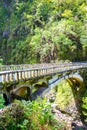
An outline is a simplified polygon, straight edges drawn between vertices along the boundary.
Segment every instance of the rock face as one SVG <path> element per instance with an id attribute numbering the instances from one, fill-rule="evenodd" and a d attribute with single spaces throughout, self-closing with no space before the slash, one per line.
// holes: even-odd
<path id="1" fill-rule="evenodd" d="M 76 124 L 83 126 L 83 124 L 80 118 L 80 114 L 77 110 L 76 111 L 74 107 L 74 109 L 72 108 L 71 108 L 73 112 L 72 113 L 70 112 L 64 111 L 57 107 L 59 106 L 56 104 L 55 104 L 51 107 L 53 108 L 52 111 L 53 112 L 56 119 L 59 120 L 60 120 L 66 123 L 67 127 L 67 128 L 71 130 L 71 124 L 72 122 L 76 122 Z M 74 112 L 74 110 L 75 110 L 75 111 Z"/>
<path id="2" fill-rule="evenodd" d="M 76 123 L 72 122 L 71 125 L 72 130 L 87 130 L 87 127 L 85 126 L 78 126 Z"/>

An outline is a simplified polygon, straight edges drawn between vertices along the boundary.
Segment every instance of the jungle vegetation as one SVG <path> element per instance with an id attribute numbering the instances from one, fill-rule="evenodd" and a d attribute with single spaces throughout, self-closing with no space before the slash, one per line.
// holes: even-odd
<path id="1" fill-rule="evenodd" d="M 50 130 L 64 130 L 64 123 L 61 122 L 56 120 L 53 115 L 51 111 L 51 104 L 49 103 L 44 99 L 43 101 L 39 99 L 37 100 L 39 101 L 31 101 L 33 102 L 27 101 L 28 102 L 24 101 L 20 102 L 21 101 L 16 101 L 16 103 L 10 104 L 12 105 L 6 107 L 3 112 L 1 116 L 0 114 L 0 130 L 6 129 L 7 130 L 18 130 L 16 129 L 21 130 L 47 130 L 45 129 Z"/>
<path id="2" fill-rule="evenodd" d="M 87 59 L 87 1 L 85 0 L 32 0 L 1 0 L 0 3 L 0 62 L 1 60 L 3 64 L 20 64 L 49 62 L 67 61 L 65 60 L 72 61 L 86 61 Z"/>

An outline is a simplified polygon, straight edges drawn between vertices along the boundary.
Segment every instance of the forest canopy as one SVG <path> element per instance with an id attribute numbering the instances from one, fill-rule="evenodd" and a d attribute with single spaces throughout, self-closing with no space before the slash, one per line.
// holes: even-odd
<path id="1" fill-rule="evenodd" d="M 36 63 L 49 62 L 68 61 L 76 62 L 77 61 L 87 61 L 87 1 L 85 0 L 33 0 L 1 0 L 0 3 L 0 61 L 3 61 L 3 64 L 11 64 Z"/>

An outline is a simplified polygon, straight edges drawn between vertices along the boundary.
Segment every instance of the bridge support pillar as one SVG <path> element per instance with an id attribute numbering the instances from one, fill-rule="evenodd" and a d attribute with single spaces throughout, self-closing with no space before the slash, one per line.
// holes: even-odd
<path id="1" fill-rule="evenodd" d="M 31 89 L 29 88 L 27 88 L 27 91 L 26 100 L 32 100 L 32 96 Z"/>
<path id="2" fill-rule="evenodd" d="M 11 103 L 11 97 L 9 92 L 5 92 L 7 93 L 3 93 L 3 97 L 5 101 L 4 105 L 7 105 Z"/>

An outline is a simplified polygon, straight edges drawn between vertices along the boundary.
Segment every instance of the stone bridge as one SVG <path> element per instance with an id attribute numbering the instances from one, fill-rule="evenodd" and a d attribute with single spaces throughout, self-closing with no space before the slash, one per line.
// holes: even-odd
<path id="1" fill-rule="evenodd" d="M 61 80 L 65 79 L 69 82 L 72 83 L 76 83 L 79 85 L 77 86 L 82 85 L 83 81 L 83 79 L 80 74 L 80 72 L 84 72 L 87 68 L 87 63 L 85 62 L 81 62 L 76 63 L 77 62 L 73 63 L 68 63 L 56 64 L 58 63 L 39 64 L 29 65 L 31 64 L 15 65 L 10 65 L 0 66 L 0 93 L 2 93 L 4 97 L 6 102 L 8 103 L 14 100 L 15 99 L 20 99 L 31 100 L 33 99 L 33 95 L 38 92 L 39 94 L 40 96 L 40 93 L 43 98 L 47 92 L 48 92 L 56 86 Z M 39 93 L 40 88 L 42 88 L 40 92 Z"/>

